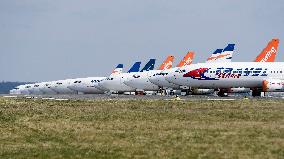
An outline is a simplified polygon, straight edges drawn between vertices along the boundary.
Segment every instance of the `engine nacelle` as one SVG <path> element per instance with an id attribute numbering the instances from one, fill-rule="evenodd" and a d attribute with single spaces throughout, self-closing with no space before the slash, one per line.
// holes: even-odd
<path id="1" fill-rule="evenodd" d="M 268 80 L 264 80 L 262 84 L 262 88 L 264 92 L 283 92 L 284 90 L 284 80 L 278 79 L 266 79 Z"/>
<path id="2" fill-rule="evenodd" d="M 199 95 L 209 94 L 213 94 L 215 90 L 213 89 L 199 89 L 195 88 L 193 89 L 192 90 L 192 94 Z"/>
<path id="3" fill-rule="evenodd" d="M 250 88 L 239 87 L 237 88 L 232 88 L 228 89 L 228 93 L 246 93 L 250 92 Z"/>

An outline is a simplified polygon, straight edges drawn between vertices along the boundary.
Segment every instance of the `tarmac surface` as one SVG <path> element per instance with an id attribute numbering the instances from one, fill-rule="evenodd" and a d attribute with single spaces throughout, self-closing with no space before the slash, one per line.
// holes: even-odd
<path id="1" fill-rule="evenodd" d="M 213 94 L 209 95 L 193 95 L 181 96 L 171 95 L 173 96 L 165 95 L 134 95 L 114 94 L 81 94 L 83 95 L 77 94 L 55 95 L 16 95 L 4 94 L 0 95 L 0 96 L 8 98 L 19 98 L 34 99 L 55 100 L 232 100 L 248 98 L 254 98 L 275 99 L 284 99 L 284 93 L 272 93 L 274 94 L 268 93 L 270 94 L 266 94 L 266 96 L 262 97 L 253 97 L 248 94 L 229 94 L 229 96 L 225 97 L 217 97 L 219 96 Z"/>

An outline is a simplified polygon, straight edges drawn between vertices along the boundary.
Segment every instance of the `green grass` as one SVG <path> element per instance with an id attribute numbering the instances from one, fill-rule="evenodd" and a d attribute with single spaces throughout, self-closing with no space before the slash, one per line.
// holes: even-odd
<path id="1" fill-rule="evenodd" d="M 115 100 L 81 101 L 74 100 L 68 101 L 55 101 L 24 99 L 10 99 L 0 98 L 0 158 L 116 158 L 262 158 L 284 158 L 284 100 L 263 100 L 209 101 L 202 100 L 184 101 L 140 100 Z"/>

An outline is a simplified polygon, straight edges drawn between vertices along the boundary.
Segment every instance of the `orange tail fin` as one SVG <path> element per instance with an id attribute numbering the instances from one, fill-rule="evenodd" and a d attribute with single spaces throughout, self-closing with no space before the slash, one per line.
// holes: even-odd
<path id="1" fill-rule="evenodd" d="M 174 56 L 170 55 L 169 55 L 165 61 L 160 65 L 159 70 L 161 70 L 170 69 L 172 66 L 174 58 Z"/>
<path id="2" fill-rule="evenodd" d="M 177 67 L 187 66 L 185 65 L 190 65 L 192 63 L 195 53 L 193 51 L 189 51 L 183 59 L 184 60 L 181 60 L 179 64 L 178 63 Z"/>
<path id="3" fill-rule="evenodd" d="M 272 39 L 263 50 L 260 54 L 256 57 L 255 62 L 274 62 L 275 60 L 276 55 L 277 53 L 279 41 L 279 39 Z"/>

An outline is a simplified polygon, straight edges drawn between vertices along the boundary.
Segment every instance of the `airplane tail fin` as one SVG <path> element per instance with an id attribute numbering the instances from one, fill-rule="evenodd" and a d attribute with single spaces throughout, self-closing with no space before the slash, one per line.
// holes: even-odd
<path id="1" fill-rule="evenodd" d="M 140 67 L 141 63 L 142 62 L 135 62 L 131 68 L 129 69 L 127 73 L 134 72 L 139 72 Z"/>
<path id="2" fill-rule="evenodd" d="M 227 47 L 224 48 L 222 53 L 215 58 L 217 59 L 213 62 L 231 62 L 231 61 L 234 51 L 235 44 L 228 44 Z"/>
<path id="3" fill-rule="evenodd" d="M 183 60 L 181 60 L 179 64 L 178 63 L 177 67 L 187 66 L 185 65 L 190 65 L 192 63 L 195 53 L 193 51 L 190 51 L 184 56 Z"/>
<path id="4" fill-rule="evenodd" d="M 235 44 L 228 44 L 227 47 L 224 48 L 222 53 L 218 56 L 216 60 L 227 60 L 227 62 L 231 62 L 232 57 L 233 55 Z"/>
<path id="5" fill-rule="evenodd" d="M 172 66 L 174 58 L 174 56 L 170 55 L 165 59 L 167 60 L 163 60 L 165 61 L 160 65 L 159 70 L 161 70 L 170 69 Z"/>
<path id="6" fill-rule="evenodd" d="M 262 51 L 257 57 L 256 56 L 255 62 L 274 62 L 275 60 L 276 55 L 278 50 L 279 40 L 280 39 L 272 39 Z"/>
<path id="7" fill-rule="evenodd" d="M 150 59 L 149 61 L 140 72 L 152 70 L 154 69 L 156 59 Z"/>
<path id="8" fill-rule="evenodd" d="M 218 56 L 222 53 L 223 49 L 216 49 L 212 54 L 207 60 L 206 62 L 211 62 L 216 60 L 217 56 Z"/>
<path id="9" fill-rule="evenodd" d="M 122 73 L 123 68 L 123 64 L 118 64 L 114 70 L 113 70 L 111 74 L 114 75 L 114 74 L 118 74 Z"/>

